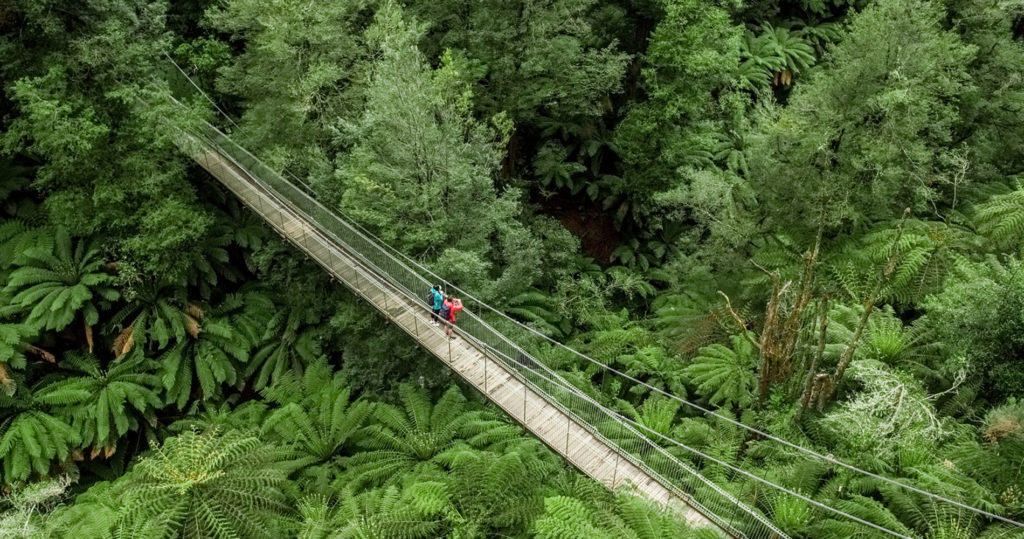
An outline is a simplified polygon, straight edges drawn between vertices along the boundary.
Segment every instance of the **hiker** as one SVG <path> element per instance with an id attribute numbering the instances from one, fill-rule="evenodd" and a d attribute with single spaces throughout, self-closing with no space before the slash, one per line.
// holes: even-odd
<path id="1" fill-rule="evenodd" d="M 448 296 L 442 307 L 441 312 L 442 318 L 446 319 L 445 331 L 449 338 L 450 339 L 455 339 L 453 332 L 453 328 L 456 322 L 457 313 L 464 308 L 460 299 Z"/>
<path id="2" fill-rule="evenodd" d="M 442 318 L 440 317 L 440 313 L 444 300 L 443 291 L 440 284 L 432 287 L 428 295 L 428 304 L 430 304 L 432 309 L 431 322 L 432 326 L 439 326 L 442 322 Z"/>

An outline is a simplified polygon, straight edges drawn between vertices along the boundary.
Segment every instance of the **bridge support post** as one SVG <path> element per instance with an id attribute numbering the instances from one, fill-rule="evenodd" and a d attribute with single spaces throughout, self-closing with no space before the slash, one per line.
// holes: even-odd
<path id="1" fill-rule="evenodd" d="M 617 450 L 615 453 L 615 464 L 613 470 L 613 476 L 611 485 L 611 489 L 614 490 L 616 489 L 617 471 L 619 463 L 620 455 Z"/>
<path id="2" fill-rule="evenodd" d="M 524 426 L 527 422 L 527 386 L 524 380 L 523 386 L 524 390 L 523 395 L 523 418 Z"/>
<path id="3" fill-rule="evenodd" d="M 488 386 L 488 358 L 487 353 L 483 354 L 484 360 L 484 375 L 485 373 L 484 385 L 485 395 L 489 395 Z"/>
<path id="4" fill-rule="evenodd" d="M 570 432 L 571 428 L 571 418 L 568 414 L 566 415 L 567 419 L 566 441 L 565 444 L 565 455 L 568 459 L 569 454 L 568 452 Z"/>

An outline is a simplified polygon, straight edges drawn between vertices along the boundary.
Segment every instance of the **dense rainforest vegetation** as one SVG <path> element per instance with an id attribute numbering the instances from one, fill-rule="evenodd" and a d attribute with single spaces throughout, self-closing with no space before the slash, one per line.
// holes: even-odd
<path id="1" fill-rule="evenodd" d="M 165 99 L 176 61 L 211 98 L 191 105 L 270 165 L 305 180 L 326 203 L 457 285 L 533 328 L 656 388 L 707 407 L 722 416 L 872 472 L 1010 520 L 1024 520 L 1024 2 L 1019 0 L 178 0 L 0 0 L 0 534 L 4 537 L 481 537 L 612 538 L 713 537 L 628 491 L 612 493 L 572 468 L 293 248 L 180 151 L 174 121 L 183 113 Z M 554 346 L 540 358 L 601 402 L 651 430 L 901 535 L 930 538 L 1021 537 L 1012 524 L 768 444 L 767 439 L 643 387 L 609 383 L 593 365 Z M 871 530 L 776 492 L 711 461 L 699 470 L 795 538 L 868 536 Z"/>

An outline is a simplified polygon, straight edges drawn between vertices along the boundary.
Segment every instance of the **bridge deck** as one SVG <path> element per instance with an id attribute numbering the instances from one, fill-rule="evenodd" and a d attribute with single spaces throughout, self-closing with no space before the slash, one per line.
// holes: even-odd
<path id="1" fill-rule="evenodd" d="M 590 430 L 539 394 L 464 338 L 447 339 L 442 330 L 429 324 L 429 313 L 405 294 L 400 292 L 307 220 L 298 212 L 253 181 L 249 174 L 213 150 L 194 157 L 196 161 L 281 234 L 354 292 L 371 303 L 388 319 L 403 330 L 538 438 L 584 473 L 613 489 L 629 483 L 640 493 L 679 512 L 691 526 L 717 526 L 644 471 L 620 455 L 614 446 L 592 434 Z"/>

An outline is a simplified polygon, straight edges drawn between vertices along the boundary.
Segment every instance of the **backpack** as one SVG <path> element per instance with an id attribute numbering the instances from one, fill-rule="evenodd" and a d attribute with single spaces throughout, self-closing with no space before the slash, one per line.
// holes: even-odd
<path id="1" fill-rule="evenodd" d="M 432 308 L 433 308 L 434 302 L 434 295 L 435 291 L 432 287 L 427 293 L 426 297 L 426 301 L 428 305 Z"/>

